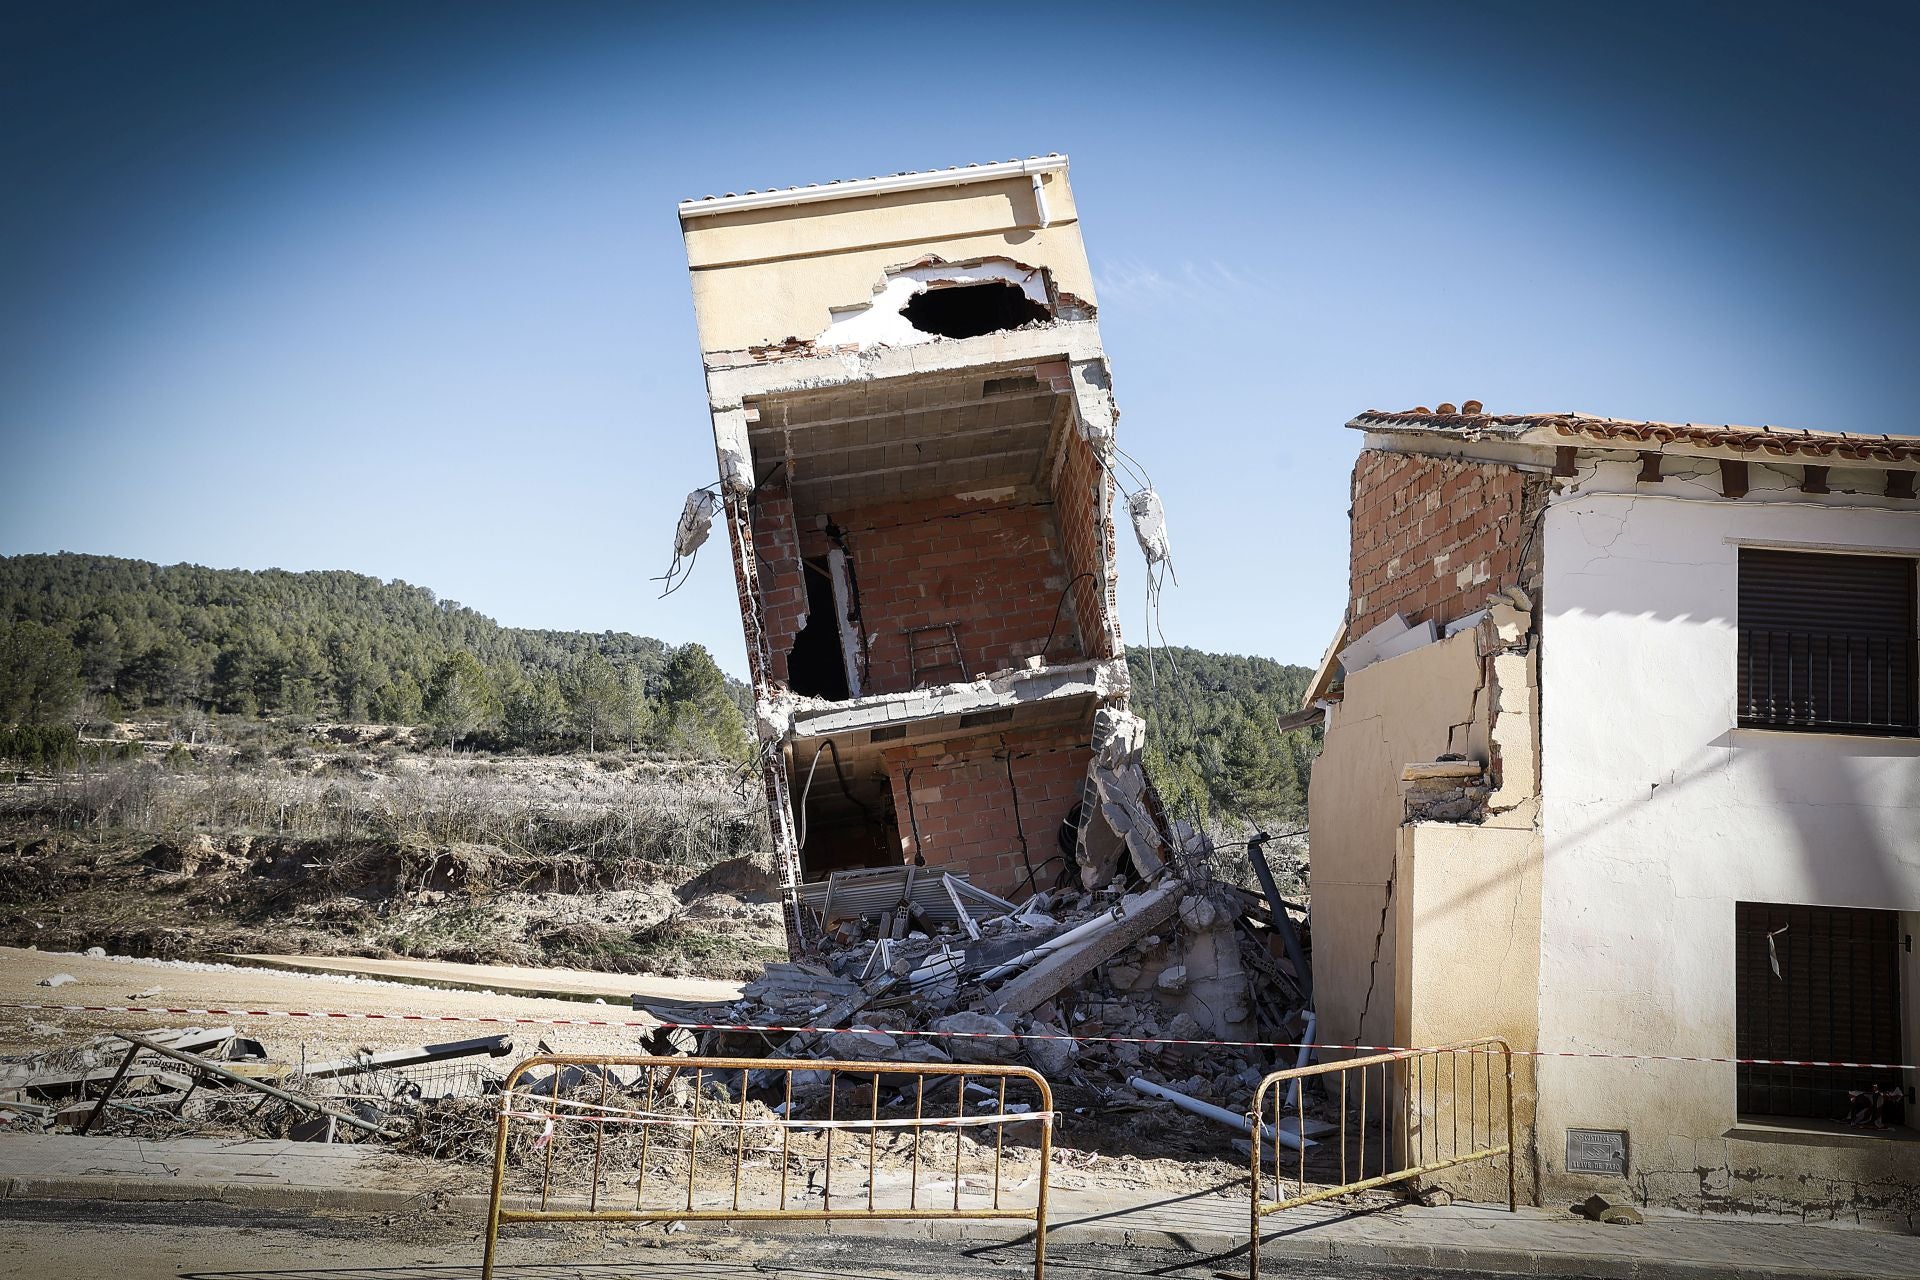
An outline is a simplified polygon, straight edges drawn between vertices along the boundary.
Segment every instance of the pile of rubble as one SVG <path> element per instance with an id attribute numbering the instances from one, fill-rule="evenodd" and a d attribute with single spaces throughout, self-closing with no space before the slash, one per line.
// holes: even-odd
<path id="1" fill-rule="evenodd" d="M 1277 892 L 1266 898 L 1167 863 L 1126 892 L 1118 875 L 1104 890 L 1043 892 L 1018 905 L 974 887 L 965 876 L 912 866 L 842 871 L 799 891 L 826 944 L 810 959 L 770 965 L 737 1002 L 689 1011 L 633 1003 L 669 1023 L 710 1025 L 718 1030 L 670 1030 L 662 1043 L 683 1052 L 878 1061 L 1026 1064 L 1040 1070 L 1058 1090 L 1076 1091 L 1087 1107 L 1138 1107 L 1146 1096 L 1244 1108 L 1261 1076 L 1297 1058 L 1252 1046 L 1310 1038 L 1310 992 L 1301 927 Z"/>
<path id="2" fill-rule="evenodd" d="M 119 1033 L 0 1066 L 0 1121 L 6 1128 L 162 1138 L 213 1133 L 323 1141 L 410 1140 L 422 1117 L 447 1098 L 479 1099 L 497 1091 L 501 1077 L 487 1069 L 456 1063 L 460 1059 L 504 1057 L 512 1052 L 512 1041 L 503 1034 L 384 1053 L 365 1051 L 335 1061 L 290 1064 L 271 1061 L 261 1044 L 227 1027 Z"/>

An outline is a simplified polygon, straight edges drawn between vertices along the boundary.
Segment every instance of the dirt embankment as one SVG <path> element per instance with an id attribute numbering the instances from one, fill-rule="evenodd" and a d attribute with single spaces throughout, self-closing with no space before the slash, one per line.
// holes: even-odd
<path id="1" fill-rule="evenodd" d="M 244 952 L 404 956 L 490 964 L 567 965 L 613 972 L 748 976 L 785 951 L 779 911 L 770 877 L 745 858 L 698 874 L 641 860 L 604 861 L 516 856 L 480 843 L 411 848 L 372 840 L 346 842 L 236 836 L 217 842 L 206 834 L 137 848 L 80 837 L 55 835 L 0 843 L 0 943 L 72 951 L 101 946 L 111 953 L 176 959 Z"/>
<path id="2" fill-rule="evenodd" d="M 479 758 L 369 753 L 350 747 L 252 767 L 198 764 L 176 771 L 148 763 L 7 782 L 0 790 L 0 944 L 174 959 L 211 959 L 227 953 L 313 953 L 582 968 L 608 972 L 750 976 L 786 950 L 775 885 L 752 853 L 756 817 L 725 768 L 571 757 Z"/>

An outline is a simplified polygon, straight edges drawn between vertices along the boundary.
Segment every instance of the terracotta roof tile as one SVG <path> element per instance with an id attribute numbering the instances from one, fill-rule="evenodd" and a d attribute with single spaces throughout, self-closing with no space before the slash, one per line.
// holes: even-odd
<path id="1" fill-rule="evenodd" d="M 1543 432 L 1563 438 L 1655 448 L 1673 443 L 1786 456 L 1798 454 L 1879 462 L 1920 461 L 1920 436 L 1827 431 L 1769 426 L 1744 426 L 1621 420 L 1577 413 L 1517 414 L 1464 413 L 1442 404 L 1443 413 L 1420 409 L 1398 412 L 1369 410 L 1350 420 L 1349 427 L 1456 433 L 1475 438 L 1519 438 Z"/>

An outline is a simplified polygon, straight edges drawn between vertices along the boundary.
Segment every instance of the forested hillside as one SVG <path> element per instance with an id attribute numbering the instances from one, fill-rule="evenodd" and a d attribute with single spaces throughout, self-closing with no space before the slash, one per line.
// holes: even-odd
<path id="1" fill-rule="evenodd" d="M 63 553 L 0 558 L 0 623 L 10 624 L 5 640 L 16 671 L 35 673 L 0 711 L 0 719 L 40 720 L 75 709 L 49 706 L 47 688 L 70 688 L 83 698 L 82 713 L 107 717 L 155 709 L 240 715 L 270 714 L 432 726 L 456 740 L 485 732 L 517 745 L 625 742 L 733 754 L 746 745 L 736 686 L 726 679 L 700 645 L 670 646 L 650 637 L 509 628 L 426 589 L 342 571 L 307 572 L 223 570 Z"/>
<path id="2" fill-rule="evenodd" d="M 1165 802 L 1180 817 L 1197 808 L 1211 830 L 1260 825 L 1276 835 L 1305 827 L 1308 770 L 1321 742 L 1318 728 L 1279 732 L 1279 718 L 1297 710 L 1313 671 L 1263 658 L 1216 654 L 1180 647 L 1130 650 L 1133 708 L 1148 720 L 1148 767 Z"/>
<path id="3" fill-rule="evenodd" d="M 737 682 L 727 680 L 699 645 L 673 647 L 643 635 L 512 629 L 423 588 L 342 571 L 307 572 L 222 570 L 63 553 L 0 557 L 0 724 L 163 713 L 286 716 L 431 726 L 447 740 L 554 749 L 621 743 L 695 754 L 739 755 L 748 744 Z M 1278 733 L 1278 719 L 1296 709 L 1311 671 L 1267 659 L 1162 647 L 1131 651 L 1134 705 L 1149 722 L 1149 765 L 1175 813 L 1200 815 L 1213 830 L 1255 823 L 1277 832 L 1304 826 L 1306 778 L 1319 740 L 1317 729 Z"/>

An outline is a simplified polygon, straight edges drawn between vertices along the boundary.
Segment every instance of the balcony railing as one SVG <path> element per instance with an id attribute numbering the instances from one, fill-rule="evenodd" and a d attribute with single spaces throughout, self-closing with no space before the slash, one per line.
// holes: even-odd
<path id="1" fill-rule="evenodd" d="M 1914 734 L 1920 731 L 1920 715 L 1916 711 L 1916 638 L 1791 631 L 1743 627 L 1739 631 L 1738 713 L 1741 726 L 1881 734 Z"/>

